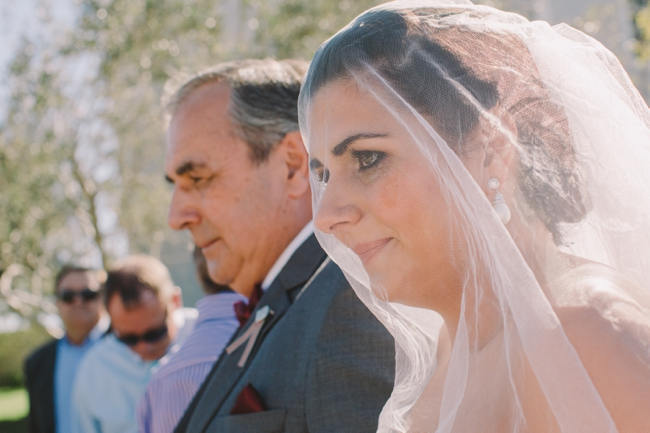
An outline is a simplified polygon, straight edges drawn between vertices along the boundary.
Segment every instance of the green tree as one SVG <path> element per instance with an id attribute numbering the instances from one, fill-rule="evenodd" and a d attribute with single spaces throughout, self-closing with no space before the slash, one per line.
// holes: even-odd
<path id="1" fill-rule="evenodd" d="M 66 229 L 71 215 L 75 215 L 80 222 L 87 222 L 92 219 L 94 195 L 84 195 L 80 182 L 86 182 L 79 169 L 75 154 L 76 142 L 60 119 L 60 112 L 51 107 L 64 107 L 66 99 L 60 91 L 56 76 L 48 66 L 50 60 L 46 54 L 39 58 L 32 54 L 34 50 L 30 43 L 24 42 L 12 64 L 9 85 L 12 90 L 6 119 L 0 125 L 0 207 L 4 210 L 0 225 L 0 294 L 9 308 L 29 317 L 40 311 L 53 311 L 53 306 L 43 295 L 51 289 L 48 283 L 52 278 L 52 260 L 63 252 L 55 240 L 66 236 Z M 93 225 L 78 224 L 76 228 L 84 228 L 95 237 Z M 81 249 L 77 254 L 85 253 Z"/>
<path id="2" fill-rule="evenodd" d="M 634 14 L 635 34 L 637 42 L 636 51 L 638 56 L 643 60 L 648 60 L 650 57 L 650 5 L 648 4 L 648 0 L 631 0 L 634 10 Z"/>
<path id="3" fill-rule="evenodd" d="M 51 290 L 52 272 L 63 262 L 74 260 L 106 266 L 115 256 L 129 252 L 142 252 L 160 255 L 163 245 L 177 247 L 185 238 L 172 236 L 165 224 L 169 191 L 163 181 L 164 120 L 160 102 L 169 84 L 221 60 L 236 58 L 265 56 L 310 58 L 319 44 L 364 9 L 378 2 L 343 0 L 190 0 L 88 0 L 75 3 L 76 19 L 68 32 L 48 25 L 48 13 L 43 14 L 42 23 L 47 35 L 37 43 L 26 40 L 14 57 L 7 81 L 12 93 L 4 117 L 0 122 L 0 205 L 6 215 L 0 222 L 0 297 L 8 307 L 28 317 L 53 308 L 46 295 Z"/>

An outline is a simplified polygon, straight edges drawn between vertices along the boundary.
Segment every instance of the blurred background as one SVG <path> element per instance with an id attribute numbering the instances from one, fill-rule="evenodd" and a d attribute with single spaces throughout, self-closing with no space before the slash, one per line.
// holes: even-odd
<path id="1" fill-rule="evenodd" d="M 147 253 L 161 258 L 170 268 L 175 282 L 183 288 L 185 305 L 192 306 L 201 295 L 191 260 L 192 245 L 187 235 L 172 232 L 165 224 L 170 191 L 163 178 L 164 118 L 160 101 L 170 83 L 220 60 L 247 57 L 310 58 L 320 43 L 362 11 L 382 2 L 361 0 L 0 0 L 0 213 L 0 432 L 23 431 L 27 404 L 22 385 L 21 361 L 37 344 L 62 333 L 52 297 L 54 275 L 62 263 L 73 262 L 92 267 L 107 267 L 113 260 L 130 253 Z M 617 55 L 648 102 L 650 95 L 650 7 L 647 0 L 498 0 L 477 2 L 518 12 L 531 19 L 541 19 L 554 23 L 566 22 L 597 38 Z"/>

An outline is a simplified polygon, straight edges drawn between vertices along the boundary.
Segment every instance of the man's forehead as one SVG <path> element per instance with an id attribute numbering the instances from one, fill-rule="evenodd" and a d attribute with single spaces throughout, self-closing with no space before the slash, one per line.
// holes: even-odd
<path id="1" fill-rule="evenodd" d="M 63 286 L 84 285 L 93 280 L 92 275 L 87 271 L 71 271 L 61 279 L 59 286 Z"/>
<path id="2" fill-rule="evenodd" d="M 198 88 L 181 103 L 171 119 L 166 136 L 166 170 L 168 175 L 174 174 L 181 167 L 188 164 L 196 166 L 207 163 L 214 156 L 215 144 L 228 141 L 233 137 L 232 126 L 228 111 L 229 89 L 218 83 L 211 83 Z"/>
<path id="3" fill-rule="evenodd" d="M 122 299 L 121 295 L 118 293 L 114 293 L 109 300 L 108 306 L 110 315 L 127 315 L 136 316 L 140 315 L 144 312 L 148 312 L 144 316 L 150 315 L 152 312 L 157 314 L 159 312 L 163 314 L 167 307 L 164 301 L 151 291 L 149 290 L 144 290 L 138 294 L 139 296 L 136 301 L 125 304 Z"/>
<path id="4" fill-rule="evenodd" d="M 231 88 L 223 82 L 209 82 L 193 89 L 178 102 L 170 120 L 170 129 L 174 128 L 174 124 L 179 125 L 184 125 L 188 119 L 194 119 L 198 117 L 221 117 L 227 114 L 230 101 Z"/>
<path id="5" fill-rule="evenodd" d="M 165 158 L 165 171 L 167 176 L 178 175 L 191 171 L 193 169 L 207 166 L 213 155 L 209 144 L 218 141 L 219 137 L 212 134 L 207 135 L 202 138 L 197 135 L 202 132 L 194 129 L 191 137 L 177 137 L 174 139 L 168 136 L 167 138 Z"/>

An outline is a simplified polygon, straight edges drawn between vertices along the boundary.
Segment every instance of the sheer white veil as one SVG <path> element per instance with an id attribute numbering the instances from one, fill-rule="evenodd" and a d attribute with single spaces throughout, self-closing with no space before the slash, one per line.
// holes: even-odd
<path id="1" fill-rule="evenodd" d="M 392 289 L 375 282 L 357 254 L 321 225 L 315 234 L 329 255 L 340 266 L 358 296 L 396 338 L 396 385 L 379 418 L 379 432 L 516 432 L 535 431 L 585 433 L 618 431 L 603 396 L 594 384 L 558 316 L 559 309 L 588 304 L 593 297 L 590 280 L 606 281 L 607 299 L 622 300 L 650 318 L 650 116 L 650 111 L 616 58 L 596 40 L 566 25 L 553 26 L 466 1 L 391 2 L 363 13 L 321 46 L 312 63 L 298 101 L 301 131 L 312 157 L 316 155 L 320 165 L 313 165 L 312 188 L 315 220 L 328 193 L 344 194 L 347 186 L 326 171 L 335 156 L 315 145 L 332 146 L 336 127 L 322 118 L 322 113 L 336 113 L 338 106 L 319 107 L 319 115 L 314 114 L 320 91 L 332 83 L 347 81 L 397 119 L 410 138 L 410 150 L 426 161 L 446 206 L 438 211 L 452 221 L 446 242 L 430 249 L 450 248 L 450 266 L 458 270 L 461 279 L 458 323 L 446 323 L 433 307 L 409 306 L 387 300 Z M 499 137 L 514 149 L 519 171 L 506 201 L 513 220 L 505 223 L 494 209 L 491 186 L 481 184 L 463 161 L 465 138 L 477 129 L 481 131 L 479 146 Z M 645 341 L 649 318 L 638 337 L 647 363 L 650 358 L 650 341 Z M 571 264 L 557 263 L 558 250 Z M 539 411 L 530 411 L 530 401 L 540 402 Z M 464 251 L 462 261 L 453 255 L 456 250 Z M 438 271 L 432 263 L 430 271 L 433 279 Z M 426 238 L 428 226 L 419 227 Z M 444 341 L 450 328 L 452 341 Z"/>

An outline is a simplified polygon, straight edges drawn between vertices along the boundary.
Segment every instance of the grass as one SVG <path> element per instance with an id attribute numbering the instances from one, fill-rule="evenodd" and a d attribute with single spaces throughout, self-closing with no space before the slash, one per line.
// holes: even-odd
<path id="1" fill-rule="evenodd" d="M 0 421 L 17 420 L 25 417 L 28 412 L 28 398 L 25 389 L 21 388 L 7 389 L 9 388 L 0 388 Z"/>

